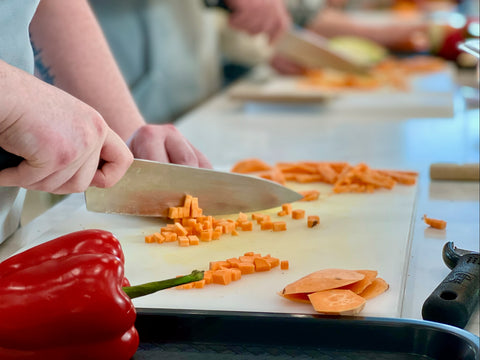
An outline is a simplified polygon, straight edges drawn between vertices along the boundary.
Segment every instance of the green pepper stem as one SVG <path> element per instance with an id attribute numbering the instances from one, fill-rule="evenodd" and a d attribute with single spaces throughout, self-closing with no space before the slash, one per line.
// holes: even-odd
<path id="1" fill-rule="evenodd" d="M 124 292 L 132 299 L 154 293 L 161 290 L 196 281 L 202 280 L 204 276 L 204 271 L 194 270 L 188 275 L 160 281 L 156 281 L 142 284 L 138 285 L 130 286 L 123 287 Z"/>

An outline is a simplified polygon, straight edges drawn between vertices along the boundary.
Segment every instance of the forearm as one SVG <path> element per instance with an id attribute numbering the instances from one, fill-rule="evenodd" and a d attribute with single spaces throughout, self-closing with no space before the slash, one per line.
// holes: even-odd
<path id="1" fill-rule="evenodd" d="M 115 61 L 101 30 L 86 0 L 42 0 L 30 26 L 32 41 L 44 64 L 53 78 L 55 85 L 88 104 L 97 110 L 104 118 L 111 128 L 126 141 L 140 126 L 144 125 L 144 121 L 135 103 Z"/>

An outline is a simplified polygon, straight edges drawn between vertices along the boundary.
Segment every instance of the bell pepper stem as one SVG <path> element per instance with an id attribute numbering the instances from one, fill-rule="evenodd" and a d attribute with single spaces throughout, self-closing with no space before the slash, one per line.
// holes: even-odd
<path id="1" fill-rule="evenodd" d="M 154 293 L 161 290 L 196 281 L 202 280 L 204 276 L 204 271 L 194 270 L 188 275 L 178 277 L 160 281 L 156 281 L 142 284 L 138 285 L 130 286 L 123 287 L 124 292 L 132 299 Z"/>

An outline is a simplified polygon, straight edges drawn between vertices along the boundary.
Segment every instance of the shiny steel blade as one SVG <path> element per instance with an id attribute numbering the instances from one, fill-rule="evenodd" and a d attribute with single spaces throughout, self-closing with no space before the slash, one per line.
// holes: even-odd
<path id="1" fill-rule="evenodd" d="M 98 212 L 127 214 L 143 216 L 152 216 L 167 217 L 169 207 L 182 206 L 185 195 L 189 194 L 199 199 L 199 204 L 206 215 L 233 214 L 241 211 L 248 212 L 272 208 L 282 204 L 296 201 L 302 198 L 300 194 L 276 183 L 251 176 L 171 164 L 166 164 L 143 160 L 135 160 L 121 180 L 114 186 L 106 189 L 91 187 L 85 192 L 86 205 L 88 210 Z"/>

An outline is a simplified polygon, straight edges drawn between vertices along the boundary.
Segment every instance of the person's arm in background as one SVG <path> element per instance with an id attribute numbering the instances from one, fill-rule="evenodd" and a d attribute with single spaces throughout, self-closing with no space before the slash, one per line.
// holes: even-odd
<path id="1" fill-rule="evenodd" d="M 147 125 L 141 115 L 118 68 L 96 19 L 86 0 L 67 1 L 63 0 L 42 0 L 31 24 L 32 42 L 44 65 L 49 71 L 55 85 L 95 108 L 103 117 L 109 126 L 125 141 L 129 143 L 134 156 L 158 161 L 205 167 L 211 166 L 207 159 L 184 138 L 176 128 L 171 125 Z"/>
<path id="2" fill-rule="evenodd" d="M 124 143 L 106 124 L 98 112 L 79 100 L 23 71 L 0 60 L 0 77 L 2 84 L 0 88 L 0 145 L 3 149 L 24 159 L 18 166 L 0 170 L 0 186 L 17 186 L 32 190 L 37 190 L 60 194 L 84 191 L 90 185 L 102 187 L 111 186 L 122 177 L 132 161 L 132 155 Z M 98 167 L 100 158 L 103 166 Z"/>

